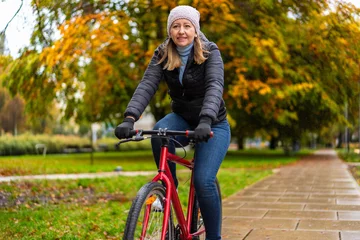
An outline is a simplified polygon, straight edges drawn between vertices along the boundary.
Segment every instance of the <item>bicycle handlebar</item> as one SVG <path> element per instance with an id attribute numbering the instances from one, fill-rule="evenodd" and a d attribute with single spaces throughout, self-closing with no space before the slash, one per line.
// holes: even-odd
<path id="1" fill-rule="evenodd" d="M 167 136 L 185 136 L 189 138 L 193 138 L 194 136 L 195 131 L 185 130 L 187 131 L 179 131 L 163 129 L 155 130 L 144 130 L 138 129 L 136 130 L 131 130 L 129 136 L 129 138 L 121 140 L 117 145 L 119 145 L 119 144 L 131 141 L 141 141 L 145 139 L 143 136 L 146 135 L 153 135 L 166 137 Z M 210 136 L 210 138 L 212 138 L 214 134 L 211 131 Z M 135 138 L 131 138 L 134 136 L 135 136 Z"/>
<path id="2" fill-rule="evenodd" d="M 194 133 L 194 131 L 187 131 L 189 130 L 183 131 L 176 131 L 164 129 L 161 129 L 157 130 L 133 130 L 129 133 L 131 137 L 137 135 L 137 134 L 141 136 L 145 135 L 149 135 L 166 136 L 184 136 L 193 137 Z"/>
<path id="3" fill-rule="evenodd" d="M 193 139 L 195 131 L 188 130 L 182 131 L 171 130 L 163 129 L 160 128 L 159 130 L 134 130 L 130 131 L 130 135 L 131 137 L 137 135 L 137 134 L 141 136 L 146 135 L 169 136 L 185 136 Z M 210 133 L 210 138 L 214 137 L 213 136 L 213 132 Z"/>

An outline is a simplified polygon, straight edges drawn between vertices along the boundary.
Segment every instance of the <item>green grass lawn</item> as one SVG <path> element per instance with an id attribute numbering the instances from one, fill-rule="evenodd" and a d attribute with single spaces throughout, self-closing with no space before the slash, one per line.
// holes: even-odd
<path id="1" fill-rule="evenodd" d="M 359 154 L 354 152 L 354 149 L 350 149 L 350 151 L 348 151 L 345 149 L 338 149 L 337 152 L 338 156 L 343 160 L 346 162 L 353 163 L 360 163 L 360 156 Z M 349 169 L 355 179 L 360 186 L 360 166 L 350 166 Z"/>
<path id="2" fill-rule="evenodd" d="M 128 211 L 130 207 L 130 201 L 140 187 L 152 178 L 146 177 L 127 178 L 123 177 L 112 178 L 44 181 L 20 182 L 13 182 L 0 185 L 0 192 L 9 192 L 13 206 L 0 209 L 0 239 L 120 239 L 123 233 Z M 267 170 L 221 169 L 218 175 L 223 197 L 224 198 L 271 174 L 271 170 Z M 179 190 L 182 204 L 186 205 L 189 180 L 189 173 L 179 173 Z M 15 200 L 27 196 L 20 204 Z"/>
<path id="3" fill-rule="evenodd" d="M 70 154 L 56 154 L 43 156 L 39 155 L 12 156 L 10 157 L 0 157 L 0 175 L 20 175 L 39 174 L 62 173 L 73 173 L 96 172 L 102 172 L 113 171 L 117 166 L 121 166 L 124 171 L 145 170 L 155 170 L 155 165 L 152 159 L 153 159 L 151 151 L 128 151 L 124 152 L 98 152 L 94 153 L 93 165 L 91 162 L 90 153 Z"/>
<path id="4" fill-rule="evenodd" d="M 94 154 L 94 161 L 92 165 L 90 159 L 90 154 L 86 153 L 82 154 L 57 154 L 44 156 L 40 155 L 10 156 L 0 157 L 0 175 L 4 176 L 15 175 L 47 174 L 56 173 L 73 173 L 96 172 L 102 172 L 113 171 L 117 166 L 121 166 L 124 171 L 152 170 L 156 170 L 151 151 L 137 151 L 116 152 L 98 152 Z M 274 168 L 293 162 L 303 154 L 309 153 L 305 150 L 294 156 L 285 156 L 282 151 L 258 150 L 246 150 L 244 151 L 229 151 L 222 165 L 223 168 Z M 179 150 L 179 156 L 183 156 L 181 150 Z M 187 157 L 192 157 L 191 151 Z"/>
<path id="5" fill-rule="evenodd" d="M 121 239 L 131 201 L 140 187 L 151 179 L 151 176 L 121 177 L 90 179 L 20 181 L 0 184 L 0 239 Z M 88 154 L 65 155 L 37 156 L 27 156 L 7 158 L 0 158 L 0 168 L 24 170 L 26 174 L 42 173 L 67 172 L 112 171 L 114 167 L 120 165 L 127 170 L 154 170 L 154 165 L 150 151 L 140 152 L 135 151 L 123 153 L 100 153 L 95 155 L 95 164 L 91 167 Z M 271 174 L 271 169 L 294 162 L 307 151 L 295 156 L 287 157 L 280 152 L 251 150 L 253 151 L 229 152 L 223 163 L 218 175 L 223 199 Z M 188 172 L 180 171 L 179 176 L 179 190 L 181 201 L 186 207 L 188 186 L 190 176 Z"/>
<path id="6" fill-rule="evenodd" d="M 354 152 L 354 149 L 350 149 L 348 152 L 346 149 L 337 149 L 337 153 L 340 158 L 347 162 L 360 162 L 360 156 L 359 154 Z"/>

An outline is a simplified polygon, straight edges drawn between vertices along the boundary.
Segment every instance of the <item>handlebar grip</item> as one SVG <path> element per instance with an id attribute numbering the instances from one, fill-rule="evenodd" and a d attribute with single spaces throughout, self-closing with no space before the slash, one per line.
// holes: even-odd
<path id="1" fill-rule="evenodd" d="M 193 138 L 194 136 L 195 131 L 191 131 L 187 130 L 186 132 L 186 136 L 190 138 Z M 210 134 L 210 138 L 211 138 L 215 135 L 214 134 L 211 130 Z"/>

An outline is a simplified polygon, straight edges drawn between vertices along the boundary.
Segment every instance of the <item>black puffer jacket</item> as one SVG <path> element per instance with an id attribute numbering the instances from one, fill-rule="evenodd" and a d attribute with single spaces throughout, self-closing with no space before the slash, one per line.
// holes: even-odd
<path id="1" fill-rule="evenodd" d="M 161 80 L 165 80 L 169 89 L 169 94 L 172 100 L 172 111 L 180 115 L 192 125 L 197 125 L 201 117 L 209 117 L 213 123 L 220 122 L 226 118 L 226 110 L 223 98 L 224 72 L 223 62 L 218 48 L 216 44 L 207 40 L 204 44 L 209 53 L 207 60 L 203 63 L 199 65 L 194 62 L 194 48 L 190 53 L 183 77 L 183 85 L 180 84 L 179 77 L 179 69 L 174 69 L 173 71 L 163 70 L 163 64 L 157 64 L 160 58 L 161 58 L 159 48 L 155 51 L 150 63 L 147 68 L 142 79 L 134 93 L 125 112 L 124 116 L 133 116 L 137 121 L 143 112 L 156 91 Z"/>

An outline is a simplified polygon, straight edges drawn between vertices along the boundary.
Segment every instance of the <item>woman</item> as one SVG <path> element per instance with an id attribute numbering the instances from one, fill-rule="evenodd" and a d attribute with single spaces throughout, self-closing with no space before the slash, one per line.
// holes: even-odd
<path id="1" fill-rule="evenodd" d="M 169 89 L 169 94 L 172 100 L 172 112 L 156 123 L 154 129 L 165 128 L 172 130 L 187 130 L 194 129 L 197 143 L 195 147 L 194 183 L 206 230 L 206 239 L 221 239 L 221 208 L 220 197 L 217 193 L 215 182 L 216 175 L 227 151 L 230 141 L 230 130 L 226 115 L 226 109 L 222 96 L 223 92 L 224 76 L 223 62 L 218 48 L 216 44 L 207 40 L 200 30 L 200 13 L 194 8 L 190 6 L 178 6 L 171 10 L 167 24 L 168 39 L 156 49 L 144 75 L 127 107 L 124 120 L 115 130 L 115 135 L 119 138 L 127 138 L 133 128 L 134 122 L 138 120 L 156 91 L 161 80 L 165 80 Z M 159 161 L 161 140 L 157 138 L 152 138 L 152 148 L 154 157 L 157 165 Z M 170 168 L 176 180 L 175 164 L 170 163 Z M 175 154 L 175 145 L 170 145 L 168 150 Z M 186 139 L 178 138 L 179 142 L 186 143 Z M 214 134 L 214 138 L 210 138 L 211 130 Z"/>

